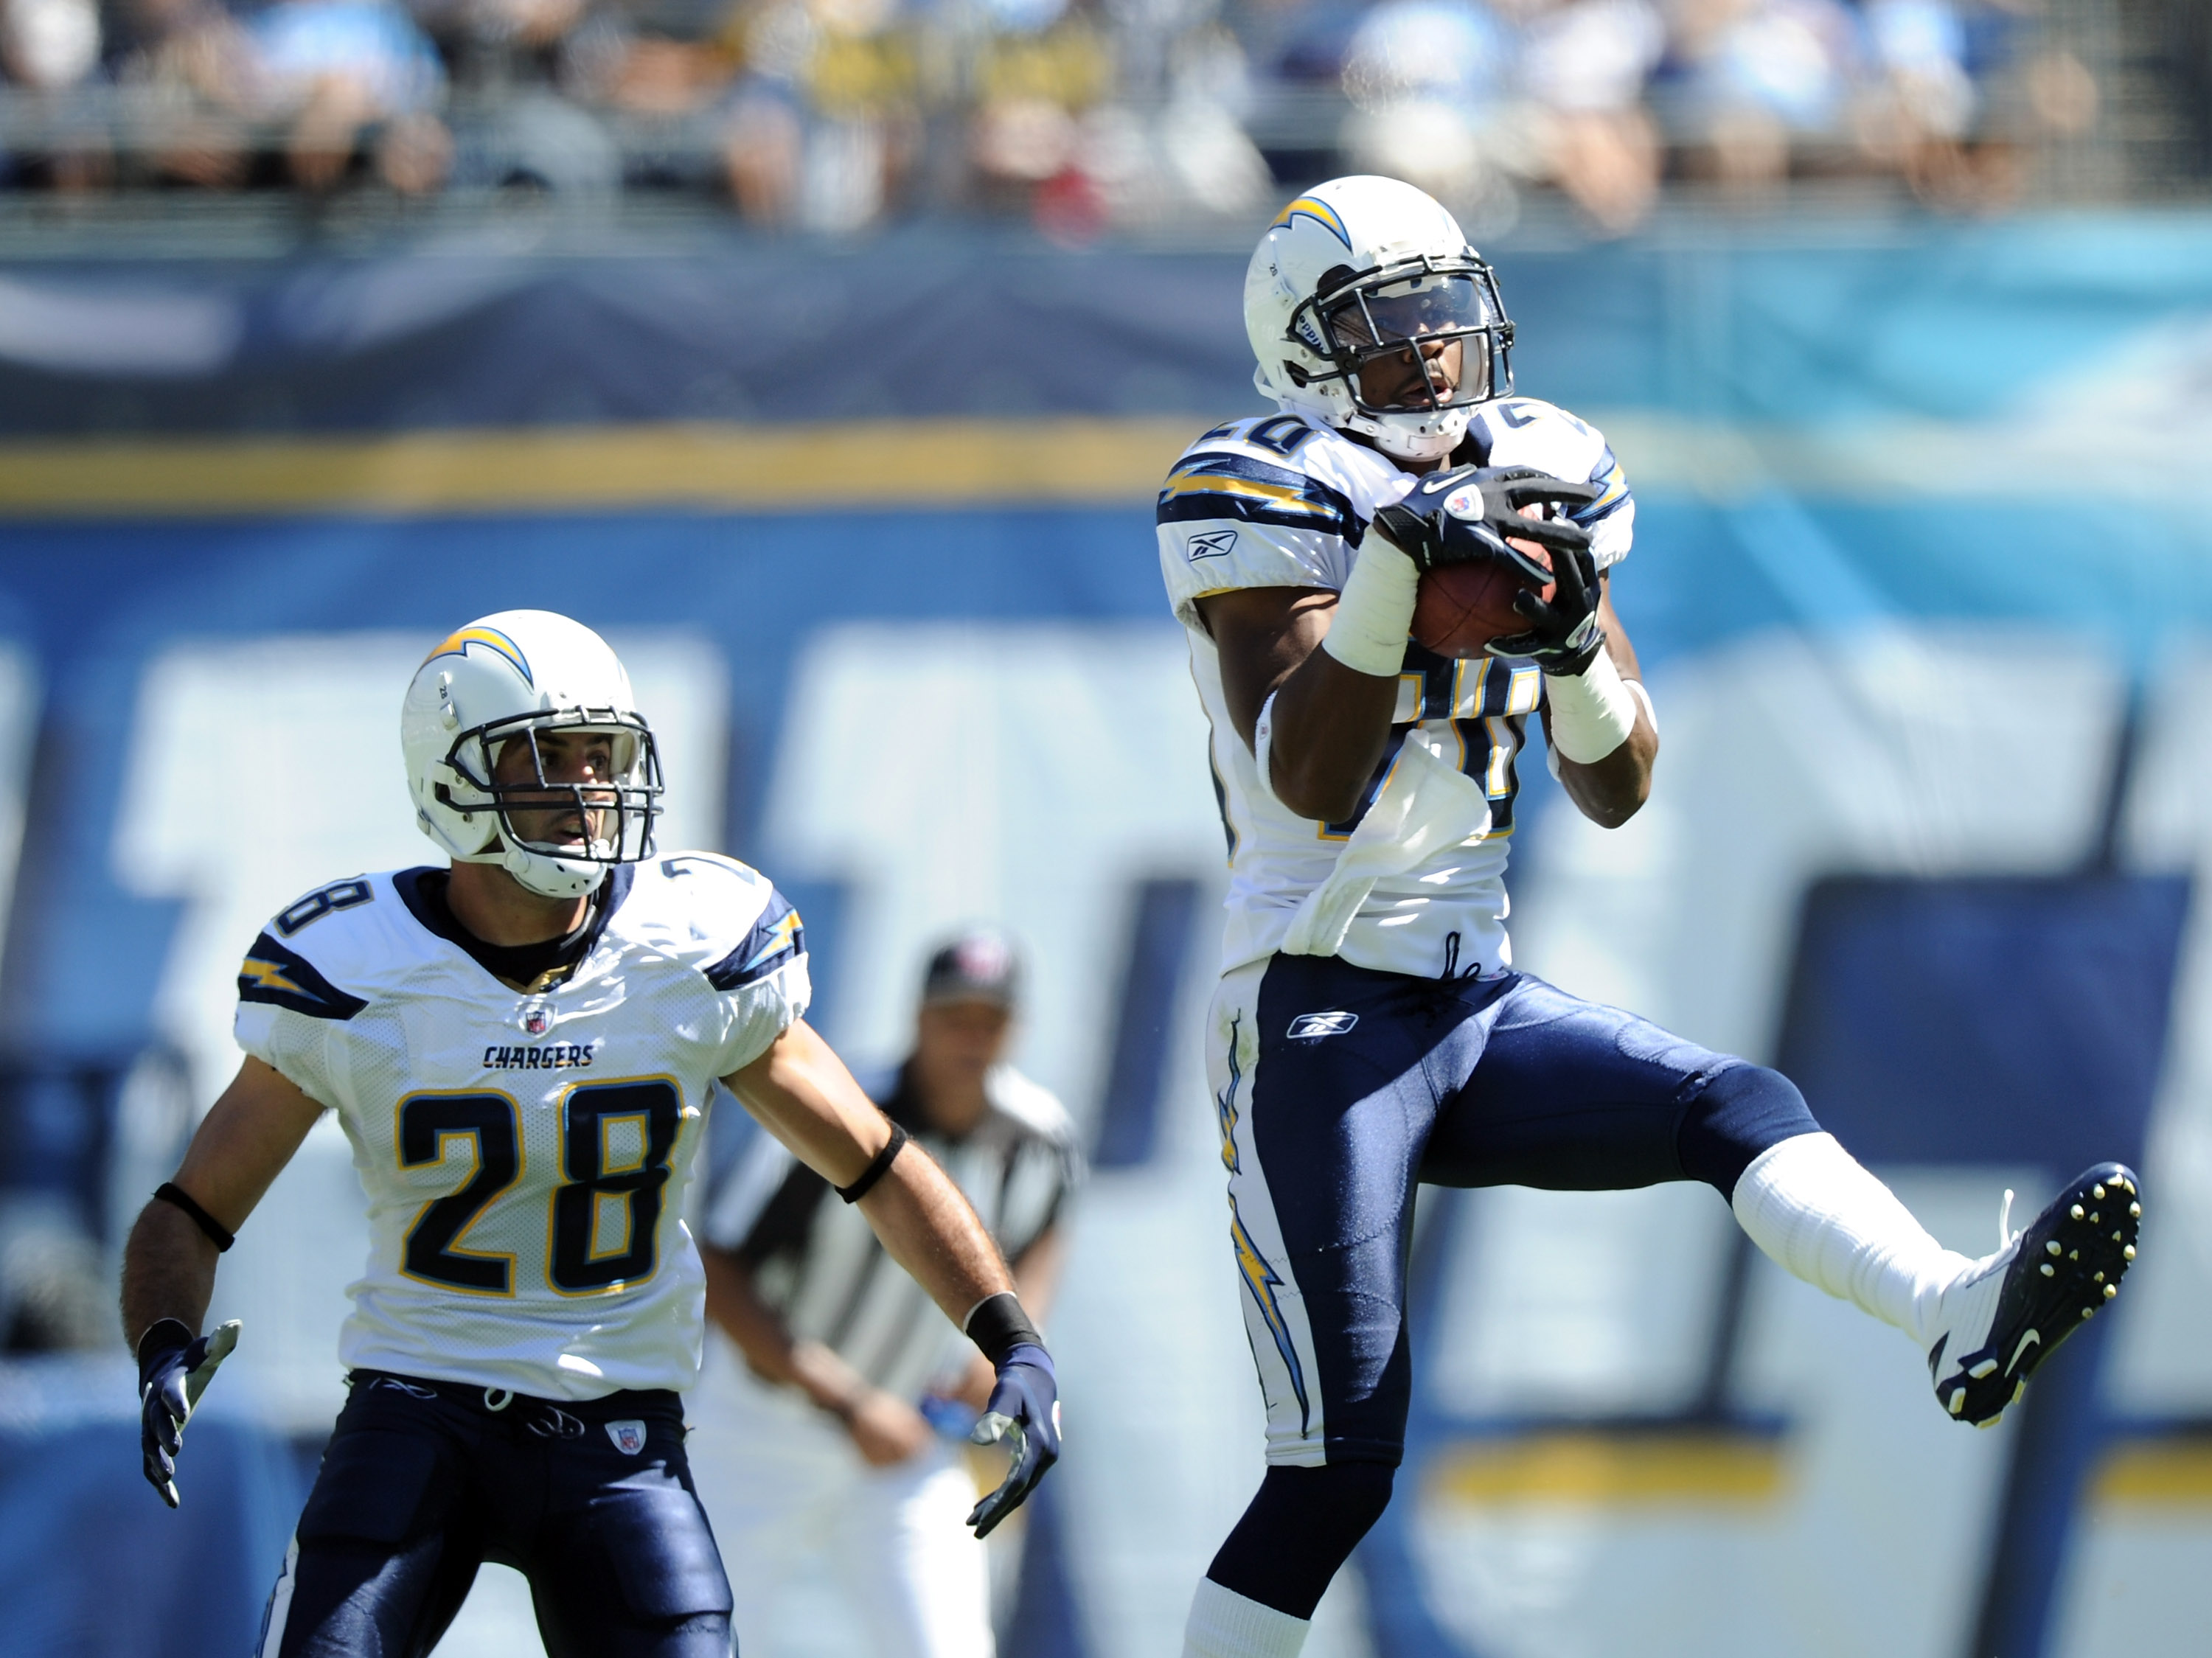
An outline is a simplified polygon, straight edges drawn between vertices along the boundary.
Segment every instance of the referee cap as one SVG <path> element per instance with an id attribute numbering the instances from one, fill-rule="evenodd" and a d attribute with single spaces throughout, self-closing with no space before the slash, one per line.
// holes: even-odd
<path id="1" fill-rule="evenodd" d="M 924 976 L 921 999 L 924 1005 L 957 1000 L 984 1000 L 1012 1009 L 1018 1000 L 1020 972 L 1018 960 L 1011 941 L 1002 933 L 987 927 L 965 931 L 940 946 L 930 957 Z"/>

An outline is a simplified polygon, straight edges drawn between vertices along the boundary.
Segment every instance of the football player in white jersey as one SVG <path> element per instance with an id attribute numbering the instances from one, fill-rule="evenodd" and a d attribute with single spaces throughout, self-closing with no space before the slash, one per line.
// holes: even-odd
<path id="1" fill-rule="evenodd" d="M 1245 314 L 1261 389 L 1279 412 L 1214 428 L 1175 464 L 1158 501 L 1158 554 L 1173 610 L 1186 626 L 1231 848 L 1225 952 L 1206 1041 L 1230 1187 L 1231 1236 L 1267 1412 L 1267 1474 L 1193 1599 L 1185 1658 L 1289 1658 L 1330 1578 L 1387 1503 L 1403 1442 L 1412 1369 L 1402 1316 L 1414 1184 L 1608 1189 L 1690 1179 L 1714 1185 L 1759 1246 L 1790 1272 L 1904 1329 L 1928 1357 L 1940 1405 L 1962 1421 L 1993 1422 L 2057 1341 L 2111 1297 L 2132 1257 L 2140 1210 L 2133 1174 L 2111 1163 L 2086 1171 L 2029 1228 L 1979 1261 L 1944 1250 L 1815 1121 L 1789 1080 L 1513 970 L 1503 878 L 1527 724 L 1537 717 L 1568 798 L 1601 825 L 1625 823 L 1650 791 L 1659 732 L 1611 592 L 1611 573 L 1631 547 L 1634 501 L 1603 436 L 1567 411 L 1516 392 L 1509 363 L 1513 335 L 1493 274 L 1439 204 L 1395 179 L 1336 179 L 1287 205 L 1260 241 L 1246 276 Z M 1533 547 L 1546 549 L 1556 587 L 1515 600 L 1526 626 L 1468 659 L 1435 656 L 1408 639 L 1422 574 L 1459 562 L 1504 561 L 1540 579 Z"/>
<path id="2" fill-rule="evenodd" d="M 241 1071 L 199 1126 L 177 1174 L 139 1218 L 126 1248 L 122 1309 L 141 1367 L 146 1475 L 173 1506 L 181 1431 L 239 1327 L 200 1335 L 220 1254 L 324 1110 L 337 1114 L 369 1201 L 372 1250 L 338 1344 L 351 1388 L 271 1597 L 258 1651 L 266 1658 L 428 1653 L 488 1558 L 524 1571 L 550 1658 L 705 1658 L 730 1649 L 730 1590 L 684 1461 L 680 1392 L 696 1378 L 702 1341 L 703 1269 L 679 1212 L 718 1080 L 864 1214 L 887 1250 L 994 1362 L 999 1383 L 977 1434 L 1013 1445 L 1013 1470 L 969 1519 L 981 1534 L 1018 1503 L 1058 1454 L 1053 1368 L 987 1232 L 939 1169 L 872 1103 L 804 1018 L 810 984 L 800 919 L 761 874 L 714 853 L 653 854 L 659 761 L 620 661 L 590 629 L 546 611 L 489 616 L 438 644 L 406 689 L 401 736 L 419 824 L 452 864 L 338 880 L 287 907 L 253 944 L 239 977 Z"/>

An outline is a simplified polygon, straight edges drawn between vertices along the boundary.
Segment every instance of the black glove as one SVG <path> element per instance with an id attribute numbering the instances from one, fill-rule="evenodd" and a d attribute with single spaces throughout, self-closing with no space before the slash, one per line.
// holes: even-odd
<path id="1" fill-rule="evenodd" d="M 1529 581 L 1540 586 L 1553 579 L 1542 564 L 1507 543 L 1508 535 L 1534 542 L 1555 553 L 1588 550 L 1589 536 L 1583 527 L 1565 519 L 1524 519 L 1516 508 L 1535 503 L 1588 503 L 1603 493 L 1598 485 L 1562 479 L 1528 467 L 1480 468 L 1464 465 L 1425 477 L 1400 501 L 1378 512 L 1372 525 L 1425 573 L 1440 566 L 1494 558 L 1509 562 Z"/>
<path id="2" fill-rule="evenodd" d="M 1060 1455 L 1060 1412 L 1053 1363 L 1043 1347 L 1024 1343 L 1012 1348 L 996 1365 L 997 1382 L 986 1410 L 969 1436 L 973 1442 L 986 1446 L 1010 1435 L 1014 1460 L 1006 1479 L 975 1507 L 967 1521 L 981 1540 L 1024 1501 Z"/>
<path id="3" fill-rule="evenodd" d="M 1514 597 L 1512 607 L 1532 624 L 1526 631 L 1491 640 L 1486 648 L 1490 655 L 1532 659 L 1547 674 L 1573 676 L 1585 671 L 1605 645 L 1606 633 L 1596 614 L 1602 592 L 1594 555 L 1585 548 L 1555 550 L 1552 556 L 1554 595 L 1547 603 L 1537 591 L 1523 591 Z"/>
<path id="4" fill-rule="evenodd" d="M 173 1509 L 180 1503 L 174 1482 L 174 1459 L 179 1452 L 182 1431 L 216 1370 L 235 1346 L 241 1326 L 239 1321 L 227 1321 L 211 1333 L 194 1339 L 181 1321 L 163 1318 L 148 1328 L 138 1343 L 142 1417 L 142 1451 L 144 1476 Z"/>

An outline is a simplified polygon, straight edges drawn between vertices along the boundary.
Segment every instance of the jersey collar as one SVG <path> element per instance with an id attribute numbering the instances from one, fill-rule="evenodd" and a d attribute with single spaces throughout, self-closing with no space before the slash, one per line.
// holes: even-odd
<path id="1" fill-rule="evenodd" d="M 455 946 L 507 989 L 514 987 L 501 976 L 485 952 L 491 948 L 466 930 L 453 914 L 446 897 L 445 881 L 451 872 L 441 866 L 416 866 L 398 872 L 392 878 L 394 888 L 410 914 L 427 931 Z M 539 994 L 569 981 L 596 949 L 610 921 L 629 894 L 635 873 L 633 865 L 613 865 L 593 900 L 578 951 L 564 973 L 552 985 L 536 987 Z"/>

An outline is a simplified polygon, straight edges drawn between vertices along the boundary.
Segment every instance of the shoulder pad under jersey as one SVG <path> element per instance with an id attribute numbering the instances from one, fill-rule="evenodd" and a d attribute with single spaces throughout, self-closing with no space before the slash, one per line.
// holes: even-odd
<path id="1" fill-rule="evenodd" d="M 1607 566 L 1626 554 L 1633 505 L 1626 475 L 1601 432 L 1571 412 L 1540 399 L 1515 396 L 1480 406 L 1470 421 L 1469 438 L 1472 449 L 1488 466 L 1528 465 L 1560 477 L 1597 484 L 1603 491 L 1595 501 L 1571 509 L 1567 516 L 1591 531 L 1600 564 Z"/>
<path id="2" fill-rule="evenodd" d="M 733 859 L 695 850 L 653 859 L 641 864 L 628 902 L 616 920 L 628 932 L 652 936 L 656 943 L 702 973 L 717 991 L 727 993 L 750 984 L 805 955 L 804 931 L 799 913 L 763 874 Z"/>
<path id="3" fill-rule="evenodd" d="M 240 1001 L 275 1005 L 312 1017 L 349 1021 L 369 1005 L 368 999 L 340 987 L 346 982 L 359 983 L 375 970 L 377 945 L 391 907 L 395 903 L 388 877 L 363 875 L 327 884 L 303 896 L 272 917 L 250 948 L 236 981 Z M 370 907 L 381 905 L 383 913 L 372 914 Z"/>
<path id="4" fill-rule="evenodd" d="M 1402 495 L 1411 479 L 1384 456 L 1294 415 L 1278 415 L 1229 422 L 1201 435 L 1176 463 L 1160 492 L 1156 515 L 1160 525 L 1197 519 L 1231 519 L 1337 534 L 1356 544 L 1374 513 Z"/>

